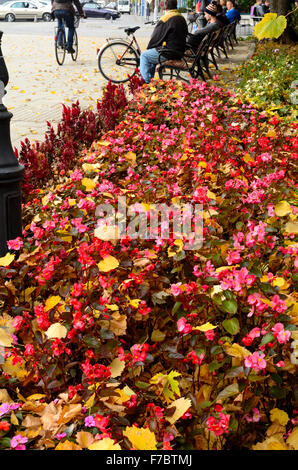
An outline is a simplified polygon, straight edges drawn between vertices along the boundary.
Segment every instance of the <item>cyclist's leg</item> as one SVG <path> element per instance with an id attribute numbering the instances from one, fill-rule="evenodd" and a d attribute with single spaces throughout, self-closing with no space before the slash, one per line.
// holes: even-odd
<path id="1" fill-rule="evenodd" d="M 55 18 L 57 18 L 58 24 L 58 29 L 62 28 L 61 29 L 65 32 L 65 29 L 64 24 L 62 20 L 64 16 L 64 10 L 57 10 L 53 13 Z"/>
<path id="2" fill-rule="evenodd" d="M 74 24 L 74 15 L 69 11 L 68 10 L 64 16 L 66 25 L 68 28 L 67 46 L 68 50 L 70 48 L 72 48 L 73 42 L 74 33 L 75 29 Z"/>

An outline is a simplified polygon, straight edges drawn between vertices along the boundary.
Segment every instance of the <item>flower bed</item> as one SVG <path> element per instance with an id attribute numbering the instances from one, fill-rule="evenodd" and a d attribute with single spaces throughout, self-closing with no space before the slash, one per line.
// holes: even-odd
<path id="1" fill-rule="evenodd" d="M 74 449 L 297 449 L 296 373 L 294 342 L 297 337 L 297 227 L 297 203 L 294 180 L 297 158 L 296 126 L 285 127 L 276 117 L 270 119 L 216 86 L 194 81 L 190 85 L 156 82 L 142 88 L 126 110 L 125 119 L 115 128 L 82 152 L 76 169 L 70 170 L 59 184 L 41 193 L 26 209 L 35 215 L 25 228 L 23 240 L 10 241 L 9 248 L 16 251 L 0 260 L 2 314 L 0 320 L 1 341 L 7 348 L 0 378 L 0 444 L 1 448 Z M 171 231 L 168 239 L 132 239 L 129 235 L 119 240 L 113 227 L 99 228 L 96 223 L 103 217 L 97 206 L 105 203 L 117 208 L 119 196 L 126 197 L 127 205 L 143 211 L 148 218 L 152 203 L 186 204 L 203 204 L 203 247 L 196 250 L 185 250 L 186 241 L 178 239 Z"/>
<path id="2" fill-rule="evenodd" d="M 298 65 L 297 56 L 297 50 L 295 46 L 289 46 L 270 41 L 257 45 L 257 50 L 253 57 L 247 62 L 242 65 L 239 69 L 241 79 L 238 85 L 238 90 L 245 99 L 263 109 L 279 116 L 290 122 L 294 120 L 297 115 L 297 104 L 290 98 L 296 88 L 291 86 L 297 78 Z"/>

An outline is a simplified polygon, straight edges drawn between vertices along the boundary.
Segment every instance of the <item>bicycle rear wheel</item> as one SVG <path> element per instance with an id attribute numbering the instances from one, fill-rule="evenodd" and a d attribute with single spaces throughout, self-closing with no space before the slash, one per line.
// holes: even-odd
<path id="1" fill-rule="evenodd" d="M 74 32 L 73 41 L 73 46 L 72 46 L 75 51 L 74 53 L 71 53 L 72 60 L 75 61 L 76 61 L 78 54 L 78 37 L 76 31 Z"/>
<path id="2" fill-rule="evenodd" d="M 56 35 L 55 40 L 55 53 L 57 62 L 59 65 L 63 65 L 65 59 L 66 49 L 66 40 L 65 33 L 63 29 L 59 28 Z"/>
<path id="3" fill-rule="evenodd" d="M 135 49 L 124 42 L 114 42 L 106 45 L 100 52 L 98 58 L 98 66 L 99 70 L 104 77 L 114 83 L 123 83 L 129 80 L 128 75 L 132 76 L 136 73 L 136 69 L 139 65 L 139 57 L 137 52 Z"/>

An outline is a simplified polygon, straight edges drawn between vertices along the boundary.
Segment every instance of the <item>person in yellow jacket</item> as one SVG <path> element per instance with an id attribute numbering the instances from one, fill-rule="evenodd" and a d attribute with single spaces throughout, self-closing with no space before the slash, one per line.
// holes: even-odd
<path id="1" fill-rule="evenodd" d="M 177 0 L 166 0 L 165 4 L 166 12 L 160 19 L 154 30 L 146 50 L 141 54 L 140 63 L 140 72 L 142 77 L 146 83 L 149 83 L 154 76 L 156 66 L 159 61 L 160 52 L 163 60 L 176 59 L 181 59 L 184 55 L 186 43 L 186 37 L 188 33 L 187 24 L 185 19 L 181 13 L 177 9 Z"/>

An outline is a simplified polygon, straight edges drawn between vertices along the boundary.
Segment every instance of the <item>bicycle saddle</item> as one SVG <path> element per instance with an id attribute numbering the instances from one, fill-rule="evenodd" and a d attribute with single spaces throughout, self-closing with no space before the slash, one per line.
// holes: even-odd
<path id="1" fill-rule="evenodd" d="M 137 30 L 140 29 L 140 26 L 137 26 L 133 28 L 127 28 L 126 27 L 125 32 L 128 36 L 132 34 Z"/>

